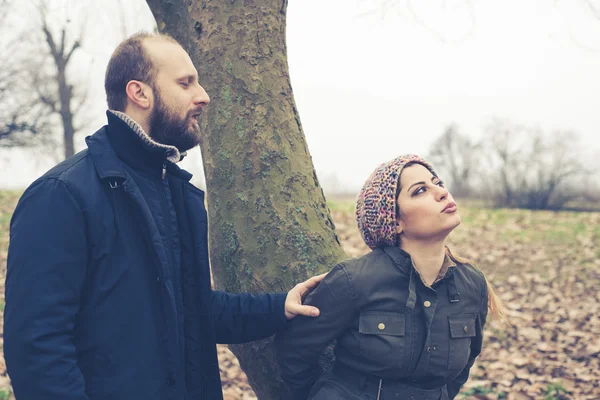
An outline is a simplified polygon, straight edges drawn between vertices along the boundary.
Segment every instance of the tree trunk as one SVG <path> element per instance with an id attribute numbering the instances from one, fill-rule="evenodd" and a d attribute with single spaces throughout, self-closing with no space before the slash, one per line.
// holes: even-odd
<path id="1" fill-rule="evenodd" d="M 287 1 L 261 0 L 210 1 L 196 0 L 189 7 L 184 0 L 147 0 L 158 23 L 159 30 L 171 34 L 188 50 L 199 72 L 200 81 L 212 98 L 202 121 L 203 135 L 201 146 L 206 177 L 210 228 L 210 246 L 211 262 L 217 286 L 231 292 L 258 292 L 287 291 L 296 283 L 320 272 L 327 271 L 344 256 L 309 154 L 291 88 L 286 55 L 285 28 Z M 244 345 L 231 346 L 259 400 L 280 399 L 283 392 L 270 340 Z"/>
<path id="2" fill-rule="evenodd" d="M 71 109 L 72 89 L 66 80 L 65 66 L 61 69 L 59 66 L 58 82 L 60 105 L 60 114 L 62 121 L 63 128 L 64 148 L 65 159 L 75 154 L 74 153 L 74 134 L 75 132 L 73 124 L 73 114 Z"/>
<path id="3" fill-rule="evenodd" d="M 80 46 L 80 40 L 76 41 L 68 49 L 66 42 L 66 26 L 61 31 L 60 39 L 58 42 L 49 29 L 46 22 L 46 10 L 41 2 L 40 10 L 43 18 L 42 28 L 50 54 L 53 58 L 57 72 L 56 80 L 58 100 L 54 100 L 55 95 L 51 95 L 46 98 L 42 97 L 42 100 L 51 108 L 53 112 L 60 114 L 63 126 L 63 138 L 65 159 L 74 154 L 74 136 L 75 130 L 73 124 L 73 115 L 71 103 L 73 99 L 73 87 L 67 82 L 67 66 L 73 54 Z"/>

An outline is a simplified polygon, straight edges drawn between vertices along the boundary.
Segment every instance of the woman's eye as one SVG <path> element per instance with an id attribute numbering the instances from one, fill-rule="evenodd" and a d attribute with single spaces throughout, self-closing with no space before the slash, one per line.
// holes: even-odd
<path id="1" fill-rule="evenodd" d="M 420 187 L 416 190 L 415 191 L 413 194 L 413 195 L 417 195 L 423 193 L 425 191 L 425 187 L 423 186 L 421 187 Z"/>
<path id="2" fill-rule="evenodd" d="M 440 180 L 441 181 L 438 181 L 437 185 L 441 187 L 444 187 L 444 182 Z"/>
<path id="3" fill-rule="evenodd" d="M 182 86 L 187 88 L 189 85 L 190 84 L 186 81 L 182 81 L 184 82 L 180 82 L 180 83 Z"/>

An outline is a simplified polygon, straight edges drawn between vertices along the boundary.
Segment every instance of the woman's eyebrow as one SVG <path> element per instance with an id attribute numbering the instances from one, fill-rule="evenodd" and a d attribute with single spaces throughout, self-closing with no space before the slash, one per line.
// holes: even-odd
<path id="1" fill-rule="evenodd" d="M 411 185 L 408 189 L 409 191 L 413 186 L 418 185 L 425 184 L 425 181 L 419 181 L 421 182 L 417 182 Z M 439 179 L 435 176 L 432 176 L 431 180 L 432 182 L 436 179 Z"/>

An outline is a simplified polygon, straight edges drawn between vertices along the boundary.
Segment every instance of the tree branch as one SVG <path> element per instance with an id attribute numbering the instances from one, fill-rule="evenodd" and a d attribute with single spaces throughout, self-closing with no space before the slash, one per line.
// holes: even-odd
<path id="1" fill-rule="evenodd" d="M 80 47 L 80 40 L 76 41 L 71 49 L 64 59 L 65 66 L 66 66 L 75 50 L 76 50 Z"/>
<path id="2" fill-rule="evenodd" d="M 66 27 L 63 27 L 62 31 L 61 32 L 61 42 L 59 54 L 62 56 L 64 56 L 65 52 L 65 48 L 66 44 L 65 45 L 66 39 Z"/>

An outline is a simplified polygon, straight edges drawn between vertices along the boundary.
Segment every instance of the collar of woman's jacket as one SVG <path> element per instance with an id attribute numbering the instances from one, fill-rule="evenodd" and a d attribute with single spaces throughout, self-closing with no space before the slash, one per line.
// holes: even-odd
<path id="1" fill-rule="evenodd" d="M 382 249 L 393 261 L 398 268 L 404 273 L 409 276 L 409 294 L 406 305 L 409 309 L 414 309 L 417 300 L 416 285 L 417 279 L 420 279 L 424 286 L 426 286 L 421 276 L 414 266 L 410 254 L 396 246 L 387 246 Z M 456 266 L 453 259 L 449 255 L 449 251 L 446 247 L 446 252 L 443 267 L 446 266 L 444 273 L 439 275 L 434 284 L 443 279 L 447 276 L 448 280 L 448 295 L 451 302 L 459 302 L 459 294 L 456 285 L 452 268 Z"/>
<path id="2" fill-rule="evenodd" d="M 166 167 L 169 172 L 178 175 L 186 175 L 181 177 L 189 181 L 189 173 L 186 173 L 174 164 L 184 158 L 186 153 L 180 153 L 176 147 L 164 145 L 156 142 L 150 138 L 138 124 L 126 114 L 117 111 L 107 110 L 108 124 L 107 135 L 112 146 L 120 159 L 133 168 L 142 170 L 151 174 L 160 176 L 162 169 Z"/>

